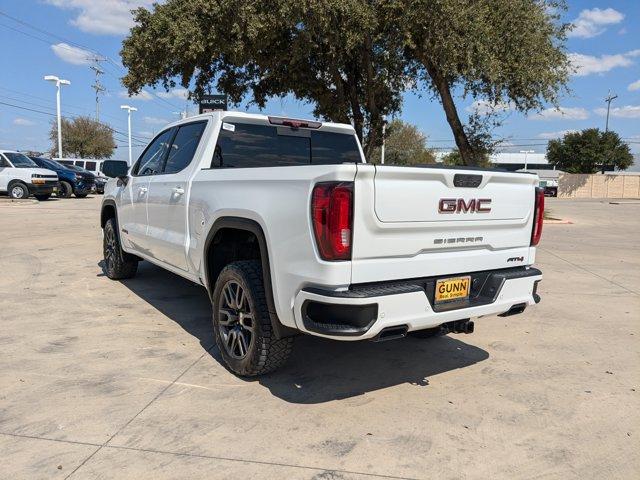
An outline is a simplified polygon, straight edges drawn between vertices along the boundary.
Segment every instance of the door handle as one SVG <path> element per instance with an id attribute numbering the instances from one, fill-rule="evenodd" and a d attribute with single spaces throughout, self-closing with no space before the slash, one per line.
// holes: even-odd
<path id="1" fill-rule="evenodd" d="M 142 195 L 147 193 L 148 189 L 147 187 L 139 187 L 138 190 L 139 194 L 141 194 Z"/>
<path id="2" fill-rule="evenodd" d="M 183 195 L 185 192 L 184 188 L 180 187 L 174 187 L 172 190 L 172 192 L 176 195 Z"/>

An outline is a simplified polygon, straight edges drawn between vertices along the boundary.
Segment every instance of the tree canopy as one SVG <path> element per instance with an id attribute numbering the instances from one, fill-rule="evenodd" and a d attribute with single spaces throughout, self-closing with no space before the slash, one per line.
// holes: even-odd
<path id="1" fill-rule="evenodd" d="M 132 94 L 146 85 L 173 87 L 178 83 L 192 89 L 196 98 L 212 90 L 227 94 L 235 105 L 248 96 L 258 107 L 264 107 L 268 98 L 289 95 L 312 104 L 316 116 L 337 122 L 351 122 L 362 141 L 368 158 L 381 143 L 384 116 L 400 112 L 403 92 L 408 89 L 426 89 L 440 101 L 464 162 L 475 165 L 484 154 L 482 137 L 470 138 L 467 126 L 458 113 L 454 98 L 461 94 L 525 112 L 542 107 L 545 102 L 555 103 L 567 79 L 570 66 L 564 49 L 566 26 L 558 23 L 557 9 L 564 5 L 562 0 L 319 0 L 255 2 L 251 0 L 169 0 L 153 6 L 151 11 L 141 8 L 135 11 L 135 25 L 123 44 L 121 55 L 128 72 L 122 81 Z"/>
<path id="2" fill-rule="evenodd" d="M 427 138 L 416 126 L 398 119 L 393 119 L 386 128 L 385 143 L 385 164 L 402 165 L 419 165 L 435 163 L 435 156 L 431 150 L 427 148 Z M 375 163 L 380 163 L 381 157 L 381 148 L 376 148 L 372 154 L 371 162 Z"/>
<path id="3" fill-rule="evenodd" d="M 61 118 L 62 128 L 62 152 L 64 156 L 80 158 L 107 158 L 111 156 L 116 146 L 114 141 L 112 129 L 108 126 L 90 118 L 81 116 L 71 120 L 66 118 Z M 57 125 L 54 120 L 50 132 L 50 139 L 52 143 L 51 152 L 52 155 L 57 155 L 58 151 L 57 136 Z"/>
<path id="4" fill-rule="evenodd" d="M 442 157 L 442 164 L 450 166 L 465 166 L 466 164 L 463 159 L 461 155 L 459 150 L 453 150 Z M 494 166 L 490 159 L 489 155 L 486 154 L 476 159 L 476 166 L 487 168 L 490 168 Z"/>
<path id="5" fill-rule="evenodd" d="M 612 131 L 603 132 L 596 128 L 576 132 L 572 132 L 565 134 L 564 138 L 550 141 L 547 148 L 547 158 L 550 164 L 563 171 L 570 173 L 597 173 L 603 166 L 611 166 L 623 171 L 633 164 L 633 156 L 628 145 L 622 141 L 617 133 Z"/>

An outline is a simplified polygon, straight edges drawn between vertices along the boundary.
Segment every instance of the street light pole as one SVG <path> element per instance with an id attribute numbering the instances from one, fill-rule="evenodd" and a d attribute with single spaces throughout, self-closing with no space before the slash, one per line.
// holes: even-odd
<path id="1" fill-rule="evenodd" d="M 525 155 L 524 164 L 524 170 L 527 171 L 528 166 L 527 159 L 527 155 L 530 153 L 535 153 L 535 151 L 533 150 L 521 150 L 520 153 Z"/>
<path id="2" fill-rule="evenodd" d="M 56 76 L 50 75 L 44 76 L 44 80 L 49 81 L 55 82 L 57 90 L 56 93 L 57 117 L 57 126 L 58 148 L 58 158 L 61 159 L 62 157 L 62 146 L 61 123 L 61 85 L 70 85 L 70 81 L 62 79 Z"/>
<path id="3" fill-rule="evenodd" d="M 129 106 L 130 105 L 121 105 L 120 109 L 126 109 L 128 112 L 128 150 L 129 158 L 128 163 L 130 167 L 132 164 L 132 148 L 131 125 L 131 112 L 133 111 L 137 111 L 137 108 Z"/>

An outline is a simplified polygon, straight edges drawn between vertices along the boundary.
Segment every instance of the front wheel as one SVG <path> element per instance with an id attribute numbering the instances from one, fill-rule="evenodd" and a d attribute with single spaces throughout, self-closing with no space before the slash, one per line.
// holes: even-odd
<path id="1" fill-rule="evenodd" d="M 72 185 L 68 182 L 64 181 L 60 181 L 58 190 L 57 195 L 60 198 L 70 198 L 73 192 L 73 189 Z"/>
<path id="2" fill-rule="evenodd" d="M 23 199 L 28 198 L 29 194 L 29 190 L 28 190 L 27 186 L 21 183 L 14 183 L 9 189 L 9 194 L 10 198 L 15 199 Z"/>
<path id="3" fill-rule="evenodd" d="M 223 269 L 216 282 L 213 295 L 213 323 L 215 340 L 224 361 L 232 372 L 241 376 L 255 376 L 274 371 L 285 363 L 290 354 L 293 342 L 293 337 L 276 339 L 272 327 L 266 300 L 260 261 L 250 260 L 233 262 Z"/>
<path id="4" fill-rule="evenodd" d="M 103 234 L 104 269 L 108 278 L 116 280 L 132 278 L 136 274 L 138 266 L 138 262 L 136 258 L 122 250 L 118 233 L 116 220 L 112 218 L 105 223 Z"/>

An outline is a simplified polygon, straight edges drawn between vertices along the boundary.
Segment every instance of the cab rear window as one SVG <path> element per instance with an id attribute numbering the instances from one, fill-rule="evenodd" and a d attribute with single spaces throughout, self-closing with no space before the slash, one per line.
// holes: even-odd
<path id="1" fill-rule="evenodd" d="M 303 129 L 293 129 L 287 126 L 276 126 L 233 123 L 224 123 L 220 131 L 213 158 L 211 164 L 211 168 L 245 168 L 310 165 L 321 165 L 362 162 L 355 135 Z"/>

